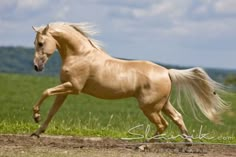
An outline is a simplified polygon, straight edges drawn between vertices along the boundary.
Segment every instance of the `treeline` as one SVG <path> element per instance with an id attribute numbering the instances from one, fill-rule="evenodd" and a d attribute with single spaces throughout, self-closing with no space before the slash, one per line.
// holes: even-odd
<path id="1" fill-rule="evenodd" d="M 36 73 L 34 70 L 33 66 L 34 50 L 33 48 L 19 47 L 0 47 L 0 72 L 9 73 L 29 74 L 31 74 L 35 75 Z M 52 56 L 46 66 L 46 70 L 41 73 L 43 75 L 58 75 L 58 74 L 60 67 L 60 60 L 59 55 L 58 53 L 54 53 L 56 54 Z"/>
<path id="2" fill-rule="evenodd" d="M 9 73 L 15 73 L 30 74 L 35 75 L 38 74 L 34 71 L 33 66 L 34 50 L 33 48 L 19 47 L 0 47 L 0 72 Z M 228 85 L 235 85 L 236 87 L 236 70 L 219 69 L 215 69 L 205 68 L 205 69 L 210 76 L 215 80 Z M 60 57 L 58 53 L 55 53 L 50 59 L 47 64 L 45 70 L 39 75 L 58 75 L 59 73 L 61 62 Z M 190 67 L 176 66 L 165 64 L 157 63 L 169 68 L 181 69 L 192 68 Z"/>

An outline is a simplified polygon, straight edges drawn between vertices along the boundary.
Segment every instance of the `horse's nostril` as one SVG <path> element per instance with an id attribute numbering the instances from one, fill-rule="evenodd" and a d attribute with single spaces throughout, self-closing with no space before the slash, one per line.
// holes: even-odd
<path id="1" fill-rule="evenodd" d="M 35 72 L 36 71 L 38 71 L 39 70 L 37 65 L 34 65 Z"/>

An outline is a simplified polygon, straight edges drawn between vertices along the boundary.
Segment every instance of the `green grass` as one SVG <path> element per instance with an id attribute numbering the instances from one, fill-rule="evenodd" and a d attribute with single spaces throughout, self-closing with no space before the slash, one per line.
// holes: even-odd
<path id="1" fill-rule="evenodd" d="M 128 130 L 136 126 L 143 124 L 143 125 L 131 131 L 132 133 L 136 133 L 143 136 L 147 135 L 149 138 L 155 132 L 155 128 L 147 119 L 140 110 L 136 101 L 134 98 L 115 100 L 102 100 L 86 95 L 82 94 L 78 96 L 69 96 L 64 104 L 50 124 L 45 134 L 62 135 L 87 136 L 96 136 L 118 138 L 134 138 L 139 136 L 128 134 Z M 32 76 L 12 74 L 0 74 L 0 127 L 0 133 L 5 134 L 30 134 L 36 130 L 40 125 L 35 124 L 32 118 L 32 108 L 34 104 L 38 99 L 43 91 L 47 88 L 55 86 L 59 83 L 58 78 L 41 76 Z M 191 135 L 199 139 L 193 140 L 196 142 L 223 143 L 232 143 L 236 144 L 236 134 L 235 130 L 236 118 L 235 112 L 236 94 L 231 94 L 224 97 L 226 100 L 232 103 L 232 110 L 224 114 L 223 117 L 224 125 L 216 125 L 203 118 L 203 122 L 199 122 L 193 118 L 191 110 L 186 104 L 183 116 L 187 127 Z M 178 128 L 167 118 L 170 125 L 167 130 L 165 138 L 169 138 L 163 141 L 181 141 L 181 138 L 170 138 L 172 136 L 177 136 L 179 132 Z M 42 120 L 46 118 L 47 113 L 55 97 L 50 97 L 42 104 L 41 111 Z M 148 132 L 149 125 L 152 129 Z M 145 140 L 143 138 L 139 140 Z"/>

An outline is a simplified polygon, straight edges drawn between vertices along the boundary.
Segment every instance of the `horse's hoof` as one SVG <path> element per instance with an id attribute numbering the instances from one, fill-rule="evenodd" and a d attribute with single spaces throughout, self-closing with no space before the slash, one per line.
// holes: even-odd
<path id="1" fill-rule="evenodd" d="M 193 145 L 193 143 L 189 142 L 185 142 L 185 145 L 189 147 Z"/>
<path id="2" fill-rule="evenodd" d="M 29 136 L 35 138 L 40 138 L 40 135 L 36 133 L 33 133 Z"/>
<path id="3" fill-rule="evenodd" d="M 40 117 L 35 117 L 34 119 L 35 123 L 39 123 L 40 121 Z"/>
<path id="4" fill-rule="evenodd" d="M 185 145 L 188 146 L 192 146 L 193 144 L 192 139 L 190 138 L 186 139 L 185 140 Z"/>

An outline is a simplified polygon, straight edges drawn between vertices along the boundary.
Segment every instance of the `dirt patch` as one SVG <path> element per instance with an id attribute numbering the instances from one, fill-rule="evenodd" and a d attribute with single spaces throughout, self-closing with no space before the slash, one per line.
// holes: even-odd
<path id="1" fill-rule="evenodd" d="M 105 157 L 130 156 L 146 156 L 153 157 L 158 155 L 159 156 L 165 157 L 169 156 L 174 157 L 180 156 L 187 157 L 207 156 L 212 157 L 223 157 L 221 156 L 231 157 L 236 156 L 236 145 L 209 144 L 194 144 L 191 146 L 187 146 L 182 143 L 145 143 L 129 142 L 125 141 L 106 138 L 84 138 L 68 136 L 43 136 L 38 139 L 30 137 L 27 135 L 0 135 L 0 156 L 15 156 L 21 157 L 30 156 L 54 156 L 61 157 L 80 156 L 92 156 L 97 157 L 101 156 Z"/>

